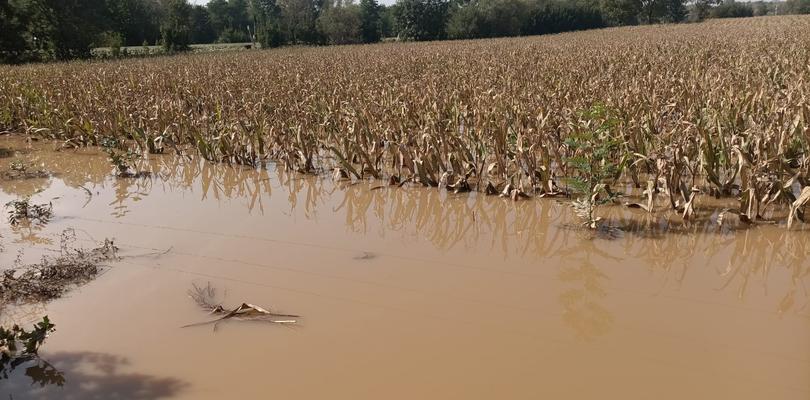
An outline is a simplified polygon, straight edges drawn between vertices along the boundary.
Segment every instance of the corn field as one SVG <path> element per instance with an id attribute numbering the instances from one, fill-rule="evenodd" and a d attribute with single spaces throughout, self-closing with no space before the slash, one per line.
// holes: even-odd
<path id="1" fill-rule="evenodd" d="M 67 147 L 101 145 L 109 138 L 145 153 L 196 151 L 207 160 L 261 166 L 271 162 L 300 173 L 332 175 L 337 179 L 375 179 L 387 184 L 441 187 L 454 192 L 475 191 L 512 198 L 582 195 L 584 204 L 595 204 L 629 186 L 636 199 L 627 204 L 653 213 L 672 209 L 685 219 L 693 218 L 695 197 L 710 196 L 734 200 L 738 206 L 728 211 L 751 223 L 777 218 L 788 226 L 804 218 L 803 209 L 810 200 L 810 20 L 801 15 L 587 31 L 549 36 L 487 40 L 315 48 L 299 48 L 116 61 L 0 67 L 0 130 L 59 140 Z M 588 183 L 583 190 L 573 182 Z"/>

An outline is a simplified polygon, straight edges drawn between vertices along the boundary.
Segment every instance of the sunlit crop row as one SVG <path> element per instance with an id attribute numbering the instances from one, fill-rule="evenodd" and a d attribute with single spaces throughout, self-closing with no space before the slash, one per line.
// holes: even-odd
<path id="1" fill-rule="evenodd" d="M 144 152 L 196 151 L 209 160 L 258 165 L 271 161 L 303 173 L 328 173 L 342 179 L 376 178 L 388 183 L 439 186 L 455 191 L 474 190 L 516 198 L 570 194 L 569 182 L 609 164 L 618 170 L 609 176 L 599 175 L 610 194 L 624 181 L 648 192 L 638 201 L 651 211 L 674 209 L 689 219 L 694 197 L 701 194 L 740 199 L 738 213 L 752 223 L 776 205 L 790 211 L 789 222 L 803 217 L 801 211 L 810 194 L 810 17 L 791 16 L 717 21 L 707 23 L 611 29 L 528 38 L 319 48 L 304 48 L 88 63 L 0 67 L 0 129 L 59 139 L 69 146 L 98 145 L 104 136 L 127 137 Z M 613 143 L 606 158 L 597 155 L 602 141 Z"/>

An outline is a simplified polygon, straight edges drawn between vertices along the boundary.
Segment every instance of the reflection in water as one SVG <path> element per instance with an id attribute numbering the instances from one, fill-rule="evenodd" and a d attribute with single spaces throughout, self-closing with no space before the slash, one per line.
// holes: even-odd
<path id="1" fill-rule="evenodd" d="M 66 380 L 62 372 L 57 369 L 51 364 L 45 360 L 35 355 L 27 355 L 27 356 L 10 359 L 0 362 L 0 381 L 4 380 L 15 379 L 24 380 L 24 378 L 18 376 L 20 370 L 24 369 L 24 376 L 30 379 L 30 385 L 42 388 L 49 385 L 54 385 L 60 387 L 64 386 Z M 13 394 L 10 390 L 8 395 L 12 396 Z"/>
<path id="2" fill-rule="evenodd" d="M 14 243 L 28 243 L 36 245 L 49 245 L 53 244 L 53 240 L 46 236 L 42 235 L 42 231 L 45 225 L 46 224 L 25 222 L 17 225 L 11 226 L 11 230 L 16 236 Z"/>
<path id="3" fill-rule="evenodd" d="M 354 233 L 363 234 L 375 233 L 383 237 L 389 232 L 406 232 L 408 236 L 429 241 L 435 248 L 446 251 L 458 247 L 467 249 L 487 247 L 504 255 L 517 254 L 523 256 L 547 253 L 557 240 L 553 222 L 558 221 L 564 210 L 547 201 L 535 201 L 515 202 L 505 199 L 483 196 L 475 193 L 459 195 L 433 189 L 384 187 L 372 190 L 369 184 L 350 185 L 342 191 L 343 198 L 334 212 L 345 212 L 346 229 Z M 374 225 L 379 225 L 379 232 L 370 232 L 368 218 L 371 217 Z"/>
<path id="4" fill-rule="evenodd" d="M 129 213 L 128 202 L 136 202 L 149 195 L 152 188 L 152 177 L 144 176 L 146 177 L 118 178 L 113 181 L 115 196 L 115 200 L 109 204 L 112 209 L 111 214 L 113 217 L 120 218 L 125 216 Z"/>
<path id="5" fill-rule="evenodd" d="M 610 278 L 590 259 L 596 255 L 598 259 L 618 261 L 617 259 L 599 249 L 592 240 L 580 239 L 577 244 L 559 251 L 565 263 L 560 269 L 558 276 L 560 281 L 571 286 L 558 297 L 563 310 L 562 319 L 565 324 L 570 327 L 579 339 L 590 340 L 608 333 L 613 325 L 614 318 L 610 311 L 599 303 L 608 295 L 602 284 Z"/>
<path id="6" fill-rule="evenodd" d="M 798 312 L 806 308 L 810 299 L 805 283 L 810 272 L 810 239 L 808 230 L 790 231 L 778 226 L 759 226 L 747 229 L 727 224 L 720 228 L 713 221 L 714 209 L 707 207 L 697 210 L 705 219 L 686 224 L 673 214 L 662 212 L 650 215 L 621 207 L 605 207 L 599 212 L 627 233 L 614 240 L 584 239 L 582 230 L 565 226 L 575 218 L 563 200 L 541 199 L 518 202 L 478 193 L 452 194 L 442 190 L 410 186 L 400 188 L 386 186 L 379 182 L 339 182 L 287 172 L 276 168 L 258 169 L 207 162 L 197 157 L 182 157 L 170 154 L 154 155 L 140 161 L 138 169 L 149 173 L 148 177 L 116 179 L 105 155 L 93 149 L 50 151 L 51 144 L 33 143 L 40 151 L 28 151 L 0 161 L 0 169 L 19 157 L 36 166 L 53 172 L 54 177 L 26 182 L 4 181 L 0 186 L 3 192 L 15 197 L 60 182 L 78 191 L 83 186 L 97 193 L 111 187 L 115 198 L 109 205 L 112 216 L 119 218 L 127 216 L 129 209 L 148 196 L 176 193 L 185 197 L 189 194 L 203 202 L 242 201 L 248 214 L 265 214 L 272 194 L 280 196 L 272 212 L 316 221 L 321 212 L 338 215 L 351 235 L 406 241 L 422 241 L 441 251 L 485 251 L 500 255 L 506 260 L 549 260 L 567 268 L 560 275 L 582 286 L 577 293 L 566 295 L 564 310 L 587 310 L 592 314 L 598 313 L 599 291 L 589 289 L 590 281 L 605 281 L 612 271 L 587 259 L 569 260 L 568 254 L 586 254 L 620 263 L 623 258 L 632 257 L 636 268 L 644 268 L 659 280 L 660 290 L 679 291 L 693 268 L 704 272 L 704 264 L 717 268 L 718 289 L 733 290 L 741 300 L 756 283 L 766 295 L 774 273 L 789 277 L 790 284 L 778 286 L 781 293 L 769 293 L 780 298 L 779 312 Z M 15 230 L 19 241 L 47 243 L 33 228 Z M 608 321 L 611 319 L 593 316 L 592 320 Z M 24 190 L 23 184 L 37 185 Z"/>
<path id="7" fill-rule="evenodd" d="M 577 267 L 565 267 L 560 271 L 559 278 L 562 282 L 569 283 L 574 286 L 558 296 L 563 309 L 562 319 L 575 333 L 578 338 L 588 340 L 608 333 L 613 323 L 613 315 L 598 302 L 607 295 L 599 281 L 606 280 L 607 276 L 591 264 L 585 262 Z"/>
<path id="8" fill-rule="evenodd" d="M 3 184 L 3 191 L 18 198 L 24 198 L 29 197 L 44 190 L 50 186 L 52 182 L 52 178 L 48 177 L 49 178 L 39 178 L 23 179 L 5 180 Z"/>
<path id="9" fill-rule="evenodd" d="M 750 231 L 746 231 L 737 234 L 734 241 L 732 255 L 724 269 L 718 271 L 725 281 L 721 288 L 735 287 L 739 298 L 743 299 L 752 282 L 758 278 L 763 289 L 767 294 L 769 277 L 775 271 L 790 271 L 790 285 L 780 301 L 778 310 L 779 314 L 792 310 L 796 305 L 796 295 L 799 291 L 806 302 L 799 308 L 803 309 L 807 307 L 808 290 L 803 281 L 810 275 L 810 266 L 808 260 L 810 241 L 806 240 L 797 240 L 794 236 L 787 233 L 770 236 L 760 235 Z"/>
<path id="10" fill-rule="evenodd" d="M 173 378 L 160 378 L 138 373 L 128 373 L 121 371 L 129 364 L 126 358 L 101 353 L 79 352 L 66 352 L 48 355 L 48 361 L 35 357 L 21 361 L 4 376 L 0 382 L 0 398 L 20 400 L 25 399 L 53 399 L 57 398 L 66 400 L 123 398 L 141 400 L 166 398 L 175 396 L 188 387 L 186 383 Z"/>

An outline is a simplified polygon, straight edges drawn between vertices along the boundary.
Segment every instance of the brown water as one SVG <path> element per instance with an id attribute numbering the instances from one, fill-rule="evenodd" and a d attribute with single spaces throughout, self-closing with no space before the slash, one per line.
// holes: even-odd
<path id="1" fill-rule="evenodd" d="M 2 221 L 3 265 L 10 265 L 20 248 L 30 260 L 59 247 L 60 231 L 75 228 L 81 247 L 114 236 L 124 258 L 96 280 L 47 305 L 13 312 L 3 318 L 33 319 L 47 313 L 58 326 L 40 353 L 65 378 L 64 386 L 33 384 L 19 369 L 9 380 L 0 380 L 0 399 L 212 398 L 375 399 L 611 398 L 620 399 L 810 399 L 810 311 L 807 288 L 810 265 L 810 232 L 805 229 L 789 232 L 781 225 L 739 230 L 704 222 L 685 227 L 676 219 L 614 208 L 602 212 L 628 231 L 612 240 L 573 228 L 574 217 L 565 203 L 550 198 L 517 202 L 472 194 L 455 195 L 417 187 L 371 189 L 381 184 L 374 182 L 351 185 L 277 171 L 227 167 L 168 155 L 151 157 L 141 168 L 153 172 L 150 178 L 116 179 L 104 156 L 94 149 L 53 152 L 54 144 L 41 143 L 0 162 L 1 171 L 14 159 L 24 159 L 55 173 L 52 178 L 1 182 L 0 203 L 33 194 L 32 202 L 53 202 L 55 218 L 42 229 L 12 229 Z M 225 293 L 225 304 L 233 307 L 244 301 L 305 316 L 294 328 L 253 322 L 226 322 L 215 333 L 210 326 L 183 328 L 179 326 L 209 319 L 186 295 L 189 287 L 209 283 Z M 0 147 L 25 147 L 18 138 L 0 138 Z M 706 200 L 699 211 L 710 221 L 716 213 Z"/>

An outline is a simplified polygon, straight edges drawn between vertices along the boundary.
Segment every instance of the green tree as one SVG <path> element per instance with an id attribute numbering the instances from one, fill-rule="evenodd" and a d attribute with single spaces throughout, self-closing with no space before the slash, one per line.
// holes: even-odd
<path id="1" fill-rule="evenodd" d="M 605 26 L 605 22 L 597 4 L 578 3 L 565 1 L 537 1 L 529 4 L 528 17 L 523 29 L 523 33 L 530 35 L 547 34 L 579 30 L 600 28 Z"/>
<path id="2" fill-rule="evenodd" d="M 281 12 L 275 0 L 252 0 L 251 5 L 251 13 L 253 16 L 257 39 L 263 47 L 277 47 L 282 45 L 284 41 L 280 26 L 280 18 Z"/>
<path id="3" fill-rule="evenodd" d="M 684 0 L 662 0 L 661 14 L 659 18 L 659 22 L 674 23 L 686 20 L 688 13 Z"/>
<path id="4" fill-rule="evenodd" d="M 191 37 L 191 22 L 192 6 L 185 0 L 167 0 L 165 5 L 166 9 L 163 23 L 161 28 L 163 47 L 168 52 L 188 51 Z"/>
<path id="5" fill-rule="evenodd" d="M 701 21 L 709 17 L 713 8 L 720 3 L 720 0 L 696 0 L 691 9 L 690 12 L 689 20 L 693 22 Z"/>
<path id="6" fill-rule="evenodd" d="M 380 11 L 381 25 L 381 37 L 396 37 L 399 32 L 396 22 L 395 13 L 396 6 L 387 6 L 381 5 Z"/>
<path id="7" fill-rule="evenodd" d="M 228 6 L 229 14 L 229 25 L 231 38 L 228 42 L 241 42 L 250 41 L 249 25 L 251 24 L 251 19 L 248 14 L 248 7 L 247 0 L 229 0 Z"/>
<path id="8" fill-rule="evenodd" d="M 0 30 L 0 62 L 5 63 L 15 63 L 22 62 L 31 57 L 32 45 L 26 37 L 25 32 L 27 22 L 24 16 L 16 6 L 7 0 L 0 0 L 0 26 L 3 26 Z"/>
<path id="9" fill-rule="evenodd" d="M 211 0 L 207 6 L 210 23 L 219 42 L 224 42 L 229 43 L 250 41 L 249 26 L 252 21 L 249 11 L 252 7 L 248 4 L 248 0 Z"/>
<path id="10" fill-rule="evenodd" d="M 329 44 L 346 44 L 359 43 L 363 41 L 362 32 L 362 19 L 360 7 L 354 4 L 344 4 L 339 0 L 324 9 L 320 14 L 317 21 L 318 27 L 323 36 Z"/>
<path id="11" fill-rule="evenodd" d="M 382 33 L 381 7 L 376 0 L 361 0 L 360 4 L 361 14 L 361 30 L 362 38 L 364 43 L 372 43 L 380 41 Z"/>
<path id="12" fill-rule="evenodd" d="M 321 4 L 317 3 L 313 0 L 281 0 L 279 4 L 281 11 L 281 20 L 280 27 L 283 34 L 287 41 L 293 44 L 304 43 L 313 43 L 317 42 L 319 38 L 316 28 L 316 22 Z"/>
<path id="13" fill-rule="evenodd" d="M 106 5 L 104 0 L 42 0 L 40 1 L 28 1 L 26 7 L 31 7 L 32 17 L 32 23 L 37 25 L 31 30 L 34 37 L 47 43 L 46 47 L 50 49 L 52 57 L 59 60 L 66 60 L 78 58 L 90 58 L 91 50 L 99 34 L 104 31 L 108 22 Z"/>
<path id="14" fill-rule="evenodd" d="M 810 14 L 810 0 L 786 0 L 786 7 L 789 13 L 796 14 Z"/>
<path id="15" fill-rule="evenodd" d="M 400 29 L 399 36 L 404 39 L 413 40 L 434 40 L 446 38 L 446 27 L 449 15 L 449 2 L 445 0 L 398 0 L 396 11 L 396 19 Z"/>
<path id="16" fill-rule="evenodd" d="M 160 32 L 161 8 L 160 4 L 153 0 L 106 0 L 106 10 L 108 22 L 105 27 L 107 30 L 117 32 L 121 34 L 125 45 L 133 46 L 142 44 L 144 41 L 154 43 L 160 36 Z"/>
<path id="17" fill-rule="evenodd" d="M 219 36 L 229 25 L 230 12 L 227 0 L 210 0 L 207 5 L 206 8 L 209 14 L 209 21 L 217 36 Z"/>
<path id="18" fill-rule="evenodd" d="M 197 5 L 192 7 L 190 21 L 191 19 L 191 26 L 190 39 L 191 43 L 211 43 L 215 41 L 217 37 L 217 35 L 210 21 L 210 15 L 204 6 Z"/>
<path id="19" fill-rule="evenodd" d="M 712 18 L 734 18 L 753 17 L 753 8 L 747 3 L 739 3 L 733 0 L 726 0 L 721 4 L 713 8 L 711 12 Z"/>
<path id="20" fill-rule="evenodd" d="M 768 4 L 763 1 L 759 1 L 752 3 L 753 13 L 754 16 L 763 16 L 768 15 L 769 11 L 769 9 Z"/>
<path id="21" fill-rule="evenodd" d="M 465 39 L 488 37 L 516 36 L 521 34 L 521 28 L 527 23 L 523 19 L 527 17 L 526 4 L 518 0 L 475 0 L 455 6 L 451 13 L 448 23 L 447 32 L 450 38 Z"/>
<path id="22" fill-rule="evenodd" d="M 608 24 L 614 26 L 619 26 L 634 25 L 638 24 L 638 17 L 642 10 L 642 4 L 641 0 L 601 0 L 600 6 L 603 16 Z"/>

